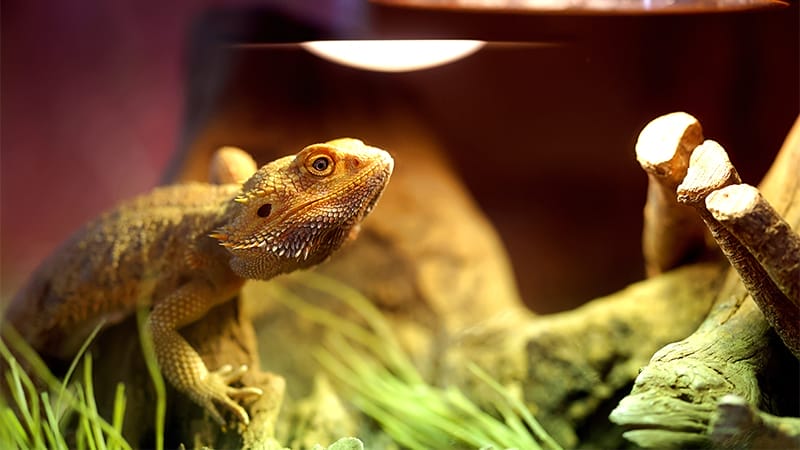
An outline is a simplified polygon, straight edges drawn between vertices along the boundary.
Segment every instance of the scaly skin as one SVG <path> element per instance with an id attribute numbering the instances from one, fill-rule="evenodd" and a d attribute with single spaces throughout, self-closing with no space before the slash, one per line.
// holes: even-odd
<path id="1" fill-rule="evenodd" d="M 112 324 L 133 313 L 139 305 L 152 305 L 147 327 L 152 334 L 158 364 L 167 380 L 209 411 L 218 423 L 224 421 L 215 404 L 223 405 L 245 424 L 249 416 L 234 399 L 244 396 L 261 394 L 259 389 L 230 387 L 247 369 L 227 366 L 210 372 L 196 352 L 177 331 L 182 327 L 202 318 L 211 308 L 234 297 L 246 279 L 266 280 L 280 274 L 317 265 L 357 233 L 362 220 L 370 211 L 386 186 L 394 166 L 390 154 L 354 139 L 341 139 L 307 147 L 296 155 L 284 157 L 262 167 L 242 185 L 215 185 L 196 183 L 163 187 L 122 204 L 86 225 L 47 259 L 13 300 L 8 312 L 8 320 L 44 357 L 70 359 L 97 323 Z"/>

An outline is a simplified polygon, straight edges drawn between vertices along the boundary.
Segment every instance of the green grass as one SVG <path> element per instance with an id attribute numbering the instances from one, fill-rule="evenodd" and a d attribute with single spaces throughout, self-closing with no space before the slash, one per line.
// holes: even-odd
<path id="1" fill-rule="evenodd" d="M 490 412 L 482 409 L 455 387 L 441 388 L 426 383 L 397 341 L 390 327 L 380 312 L 370 302 L 354 289 L 326 277 L 308 271 L 298 278 L 303 285 L 340 300 L 364 319 L 367 326 L 361 326 L 329 311 L 315 306 L 295 295 L 289 289 L 273 284 L 276 298 L 302 316 L 326 327 L 329 332 L 327 346 L 319 350 L 315 355 L 322 365 L 345 390 L 350 401 L 364 413 L 379 423 L 382 429 L 399 444 L 410 449 L 454 448 L 506 449 L 510 448 L 555 450 L 561 448 L 542 428 L 525 405 L 475 364 L 469 367 L 473 374 L 495 392 L 494 411 Z"/>
<path id="2" fill-rule="evenodd" d="M 65 449 L 70 448 L 100 450 L 131 449 L 121 434 L 125 404 L 124 386 L 118 384 L 114 406 L 114 418 L 110 424 L 99 415 L 94 399 L 91 356 L 87 353 L 83 358 L 83 380 L 69 387 L 69 378 L 60 383 L 39 361 L 30 364 L 32 369 L 50 388 L 41 391 L 21 366 L 4 341 L 0 341 L 0 353 L 7 367 L 4 376 L 10 398 L 4 398 L 1 407 L 3 420 L 0 424 L 0 447 L 5 448 L 36 449 Z M 33 351 L 29 348 L 19 351 L 28 346 L 20 339 L 10 338 L 10 343 L 19 354 L 28 354 L 28 361 Z M 56 393 L 54 399 L 50 393 Z"/>
<path id="3" fill-rule="evenodd" d="M 92 357 L 87 351 L 89 345 L 99 330 L 100 324 L 82 346 L 62 380 L 54 376 L 40 357 L 11 327 L 5 324 L 0 342 L 0 355 L 4 367 L 2 391 L 9 395 L 0 395 L 0 449 L 48 449 L 127 450 L 133 448 L 122 436 L 126 405 L 125 385 L 117 383 L 110 422 L 99 414 L 95 400 L 94 387 L 92 380 Z M 143 352 L 156 389 L 155 443 L 158 450 L 164 449 L 164 420 L 166 405 L 166 397 L 163 380 L 157 368 L 148 334 L 141 331 L 146 315 L 140 313 L 139 322 Z M 72 378 L 79 364 L 82 364 L 82 379 L 73 383 Z M 24 370 L 17 357 L 22 358 L 31 375 Z M 41 381 L 38 385 L 34 383 L 32 376 Z"/>

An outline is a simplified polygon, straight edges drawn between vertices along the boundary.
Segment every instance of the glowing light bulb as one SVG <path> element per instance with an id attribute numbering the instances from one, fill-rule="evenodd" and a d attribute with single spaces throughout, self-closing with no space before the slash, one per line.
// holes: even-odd
<path id="1" fill-rule="evenodd" d="M 468 40 L 343 40 L 339 41 L 317 41 L 305 42 L 300 45 L 310 52 L 329 61 L 352 67 L 368 70 L 386 72 L 401 72 L 425 69 L 446 64 L 473 54 L 485 45 L 484 41 Z"/>

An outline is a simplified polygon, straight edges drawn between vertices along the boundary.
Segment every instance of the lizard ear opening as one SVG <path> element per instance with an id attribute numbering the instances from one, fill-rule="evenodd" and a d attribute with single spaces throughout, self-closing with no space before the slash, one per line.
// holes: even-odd
<path id="1" fill-rule="evenodd" d="M 257 210 L 257 215 L 260 217 L 265 218 L 269 216 L 271 212 L 272 206 L 271 204 L 267 203 L 263 205 Z"/>

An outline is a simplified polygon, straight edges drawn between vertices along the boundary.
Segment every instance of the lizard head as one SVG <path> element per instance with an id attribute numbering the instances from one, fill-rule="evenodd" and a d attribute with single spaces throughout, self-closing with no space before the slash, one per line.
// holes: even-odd
<path id="1" fill-rule="evenodd" d="M 393 159 L 386 151 L 366 145 L 359 140 L 346 138 L 306 147 L 296 155 L 278 159 L 262 167 L 243 185 L 241 193 L 233 200 L 225 224 L 212 235 L 232 254 L 230 266 L 238 276 L 253 279 L 268 279 L 278 274 L 312 266 L 323 261 L 344 243 L 357 235 L 362 220 L 373 208 L 388 182 L 393 169 Z"/>

